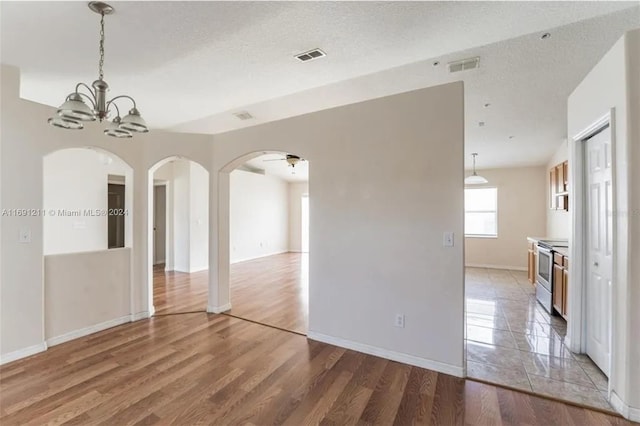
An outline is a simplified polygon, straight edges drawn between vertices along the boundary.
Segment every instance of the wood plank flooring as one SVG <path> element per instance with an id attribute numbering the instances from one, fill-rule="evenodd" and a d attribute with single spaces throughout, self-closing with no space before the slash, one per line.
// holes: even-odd
<path id="1" fill-rule="evenodd" d="M 208 296 L 208 271 L 203 271 L 191 273 L 164 270 L 165 264 L 154 265 L 153 272 L 153 301 L 156 315 L 160 315 L 199 311 L 206 311 Z"/>
<path id="2" fill-rule="evenodd" d="M 285 253 L 233 264 L 230 271 L 230 286 L 232 310 L 228 313 L 242 318 L 300 333 L 305 334 L 308 328 L 308 254 L 296 253 Z"/>
<path id="3" fill-rule="evenodd" d="M 257 425 L 368 424 L 391 425 L 429 424 L 436 425 L 499 425 L 503 424 L 578 425 L 625 425 L 632 424 L 617 417 L 509 390 L 445 375 L 309 340 L 302 336 L 223 315 L 196 313 L 157 317 L 120 326 L 51 348 L 47 352 L 0 367 L 0 425 L 72 424 L 93 425 L 172 424 Z"/>
<path id="4" fill-rule="evenodd" d="M 304 334 L 308 327 L 308 254 L 294 253 L 286 253 L 233 264 L 230 269 L 230 290 L 232 309 L 229 313 L 241 318 Z M 206 310 L 208 290 L 208 270 L 191 274 L 180 272 L 164 272 L 164 265 L 155 265 L 154 270 L 154 304 L 157 315 L 180 313 Z"/>

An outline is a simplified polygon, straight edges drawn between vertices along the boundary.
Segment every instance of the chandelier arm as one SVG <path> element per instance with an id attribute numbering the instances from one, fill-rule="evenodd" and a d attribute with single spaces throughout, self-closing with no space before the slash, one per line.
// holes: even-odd
<path id="1" fill-rule="evenodd" d="M 89 100 L 94 110 L 94 112 L 97 108 L 96 103 L 95 103 L 93 98 L 86 94 L 78 91 L 77 91 L 74 93 L 84 97 Z"/>
<path id="2" fill-rule="evenodd" d="M 137 108 L 135 100 L 131 97 L 127 95 L 119 95 L 109 100 L 106 104 L 106 108 L 108 109 L 110 104 L 113 103 L 115 105 L 114 101 L 121 98 L 125 98 L 130 100 L 133 104 L 133 108 Z"/>
<path id="3" fill-rule="evenodd" d="M 97 104 L 95 98 L 95 94 L 93 90 L 87 85 L 84 83 L 78 83 L 75 89 L 75 93 L 76 93 L 87 98 L 91 103 L 95 111 L 97 108 Z M 83 87 L 87 89 L 87 90 L 91 95 L 90 97 L 86 94 L 79 91 L 79 90 L 82 86 Z"/>
<path id="4" fill-rule="evenodd" d="M 114 108 L 115 106 L 116 112 L 116 117 L 120 117 L 120 114 L 119 109 L 116 103 L 113 103 Z M 106 106 L 107 108 L 107 114 L 109 111 L 109 106 L 111 101 L 109 102 L 108 102 Z"/>

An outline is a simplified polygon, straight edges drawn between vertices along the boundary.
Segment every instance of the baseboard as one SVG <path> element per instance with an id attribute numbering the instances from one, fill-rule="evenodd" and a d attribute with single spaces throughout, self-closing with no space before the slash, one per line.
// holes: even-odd
<path id="1" fill-rule="evenodd" d="M 492 269 L 507 270 L 524 271 L 528 271 L 527 267 L 515 266 L 496 265 L 486 264 L 466 264 L 465 267 L 483 268 Z"/>
<path id="2" fill-rule="evenodd" d="M 287 250 L 282 250 L 284 251 L 278 251 L 261 255 L 252 257 L 238 259 L 230 261 L 231 265 L 232 264 L 248 261 L 257 259 L 271 256 L 281 254 L 288 253 L 291 251 Z"/>
<path id="3" fill-rule="evenodd" d="M 49 346 L 54 346 L 82 337 L 110 328 L 126 323 L 131 322 L 131 316 L 127 315 L 84 328 L 72 331 L 46 340 L 46 344 Z"/>
<path id="4" fill-rule="evenodd" d="M 612 390 L 610 398 L 610 402 L 614 409 L 627 419 L 636 422 L 640 422 L 640 409 L 632 407 L 628 405 Z"/>
<path id="5" fill-rule="evenodd" d="M 309 331 L 306 336 L 310 339 L 372 355 L 395 361 L 406 364 L 423 368 L 459 377 L 464 377 L 464 368 L 448 364 L 426 359 L 412 355 L 401 353 L 357 342 L 352 341 L 315 332 Z"/>
<path id="6" fill-rule="evenodd" d="M 2 365 L 24 358 L 34 355 L 38 353 L 46 351 L 48 346 L 46 342 L 42 342 L 42 343 L 14 351 L 0 356 L 0 365 Z"/>
<path id="7" fill-rule="evenodd" d="M 166 263 L 165 260 L 166 259 L 161 259 L 163 260 L 158 260 L 153 263 L 153 265 L 156 265 Z"/>
<path id="8" fill-rule="evenodd" d="M 155 311 L 154 307 L 152 307 L 151 313 L 150 311 L 146 311 L 140 312 L 133 314 L 130 315 L 130 321 L 133 322 L 138 321 L 143 319 L 147 319 L 151 317 Z"/>
<path id="9" fill-rule="evenodd" d="M 231 303 L 227 303 L 227 304 L 221 306 L 215 307 L 211 306 L 207 306 L 207 312 L 212 313 L 218 314 L 224 312 L 231 310 Z"/>

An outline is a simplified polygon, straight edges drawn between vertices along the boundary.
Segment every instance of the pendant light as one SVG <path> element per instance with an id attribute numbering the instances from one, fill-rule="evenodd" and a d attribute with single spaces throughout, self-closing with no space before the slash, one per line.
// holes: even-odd
<path id="1" fill-rule="evenodd" d="M 477 153 L 472 153 L 473 159 L 473 173 L 472 175 L 465 178 L 464 183 L 468 185 L 484 184 L 489 183 L 487 179 L 481 176 L 477 175 L 476 170 L 476 159 Z"/>
<path id="2" fill-rule="evenodd" d="M 93 121 L 97 120 L 102 121 L 108 118 L 112 112 L 112 106 L 116 115 L 109 123 L 103 134 L 118 138 L 131 138 L 134 132 L 145 133 L 149 130 L 137 107 L 134 99 L 126 95 L 119 95 L 107 101 L 106 94 L 110 87 L 104 79 L 103 65 L 104 61 L 104 16 L 112 13 L 116 10 L 108 4 L 102 2 L 94 1 L 87 4 L 90 9 L 101 16 L 100 23 L 99 64 L 98 63 L 99 75 L 98 80 L 94 81 L 91 87 L 84 83 L 78 83 L 74 92 L 67 96 L 64 103 L 58 109 L 56 115 L 48 120 L 49 125 L 66 129 L 83 129 L 83 122 Z M 127 99 L 133 104 L 127 115 L 121 118 L 119 109 L 114 100 Z M 89 101 L 90 105 L 86 104 L 85 99 Z"/>

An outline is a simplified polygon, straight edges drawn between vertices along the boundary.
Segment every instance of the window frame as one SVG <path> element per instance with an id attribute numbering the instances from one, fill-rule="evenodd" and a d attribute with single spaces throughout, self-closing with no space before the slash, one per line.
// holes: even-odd
<path id="1" fill-rule="evenodd" d="M 465 217 L 464 230 L 464 234 L 465 238 L 498 239 L 498 231 L 499 227 L 498 218 L 498 188 L 495 186 L 480 186 L 478 187 L 464 187 L 465 194 L 467 190 L 491 189 L 495 189 L 495 210 L 467 210 L 466 201 L 464 204 L 464 213 Z M 466 229 L 466 217 L 467 213 L 495 213 L 495 223 L 496 225 L 495 230 L 495 234 L 467 234 Z"/>

